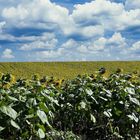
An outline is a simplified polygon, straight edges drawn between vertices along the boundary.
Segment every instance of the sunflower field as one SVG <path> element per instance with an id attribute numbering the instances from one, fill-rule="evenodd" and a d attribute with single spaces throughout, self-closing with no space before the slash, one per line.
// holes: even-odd
<path id="1" fill-rule="evenodd" d="M 104 76 L 106 71 L 103 67 L 96 74 L 84 75 L 79 75 L 74 78 L 70 80 L 58 79 L 57 80 L 53 77 L 49 77 L 45 76 L 41 78 L 37 75 L 33 75 L 31 79 L 26 79 L 22 78 L 18 79 L 14 78 L 14 76 L 10 74 L 1 74 L 0 77 L 0 140 L 139 140 L 140 136 L 140 75 L 136 72 L 127 74 L 121 73 L 121 69 L 117 69 L 117 71 L 111 74 L 107 77 Z"/>

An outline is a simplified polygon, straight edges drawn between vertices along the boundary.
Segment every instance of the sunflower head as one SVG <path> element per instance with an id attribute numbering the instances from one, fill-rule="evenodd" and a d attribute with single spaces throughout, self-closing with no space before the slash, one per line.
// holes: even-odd
<path id="1" fill-rule="evenodd" d="M 16 81 L 14 76 L 10 74 L 3 74 L 1 78 L 1 81 L 3 88 L 7 89 L 11 87 L 11 85 L 15 83 Z"/>
<path id="2" fill-rule="evenodd" d="M 6 74 L 2 75 L 2 76 L 1 80 L 2 78 L 2 82 L 7 83 L 14 83 L 15 81 L 15 77 L 13 75 L 9 74 Z"/>
<path id="3" fill-rule="evenodd" d="M 36 74 L 32 76 L 32 80 L 37 81 L 38 81 L 40 76 L 38 75 L 40 74 Z"/>
<path id="4" fill-rule="evenodd" d="M 116 73 L 120 73 L 123 72 L 123 69 L 119 68 L 117 68 Z"/>
<path id="5" fill-rule="evenodd" d="M 62 80 L 58 79 L 58 80 L 54 82 L 55 86 L 60 86 L 62 84 Z"/>
<path id="6" fill-rule="evenodd" d="M 46 83 L 48 78 L 49 77 L 45 76 L 41 79 L 40 80 L 41 83 Z"/>
<path id="7" fill-rule="evenodd" d="M 100 75 L 101 73 L 101 75 L 106 73 L 106 69 L 103 67 L 101 67 L 98 71 Z"/>
<path id="8" fill-rule="evenodd" d="M 135 75 L 139 74 L 139 71 L 135 70 L 134 72 L 133 70 L 133 74 L 137 74 Z"/>
<path id="9" fill-rule="evenodd" d="M 94 76 L 96 75 L 92 74 L 89 76 L 94 79 L 96 77 Z"/>

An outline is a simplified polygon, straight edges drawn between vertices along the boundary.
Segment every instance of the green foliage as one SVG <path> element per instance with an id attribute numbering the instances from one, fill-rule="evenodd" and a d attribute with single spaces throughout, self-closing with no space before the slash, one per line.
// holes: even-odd
<path id="1" fill-rule="evenodd" d="M 74 132 L 80 135 L 82 134 L 87 136 L 86 139 L 90 138 L 101 139 L 120 139 L 118 138 L 127 139 L 135 139 L 139 138 L 140 126 L 140 92 L 139 79 L 137 76 L 137 84 L 135 85 L 132 80 L 125 80 L 126 75 L 120 74 L 112 74 L 107 79 L 100 76 L 95 77 L 97 78 L 92 78 L 89 76 L 78 77 L 72 81 L 64 85 L 62 93 L 60 96 L 59 101 L 60 106 L 59 110 L 60 118 L 57 120 L 61 120 L 61 125 L 58 125 L 61 129 Z"/>
<path id="2" fill-rule="evenodd" d="M 36 75 L 33 76 L 32 80 L 22 79 L 18 79 L 17 81 L 9 80 L 12 76 L 8 74 L 1 76 L 0 83 L 0 139 L 9 140 L 17 139 L 20 140 L 27 140 L 25 139 L 36 140 L 41 139 L 52 140 L 56 139 L 57 140 L 89 140 L 96 139 L 100 140 L 104 139 L 109 140 L 123 140 L 127 139 L 134 140 L 139 140 L 140 128 L 140 78 L 137 73 L 129 74 L 122 74 L 119 69 L 113 74 L 112 74 L 107 78 L 104 76 L 105 72 L 101 73 L 100 71 L 95 75 L 79 75 L 72 80 L 68 80 L 64 81 L 60 80 L 55 81 L 55 78 L 51 77 L 44 77 L 41 79 Z M 5 87 L 6 84 L 9 87 Z M 59 85 L 55 83 L 59 83 Z"/>

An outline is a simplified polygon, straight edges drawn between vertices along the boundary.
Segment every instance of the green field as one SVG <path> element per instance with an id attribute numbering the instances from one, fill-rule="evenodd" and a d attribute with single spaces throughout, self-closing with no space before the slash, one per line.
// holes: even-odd
<path id="1" fill-rule="evenodd" d="M 118 68 L 122 68 L 126 74 L 127 73 L 132 72 L 138 70 L 136 71 L 140 71 L 140 61 L 135 61 L 137 62 L 131 61 L 133 62 L 22 62 L 4 63 L 0 63 L 0 72 L 5 73 L 11 73 L 17 77 L 18 78 L 22 77 L 27 78 L 31 78 L 31 75 L 38 73 L 41 76 L 47 75 L 49 76 L 53 76 L 57 78 L 65 78 L 67 79 L 72 78 L 79 74 L 89 74 L 93 73 L 99 69 L 100 67 L 104 67 L 107 69 L 107 73 L 109 73 L 113 72 Z"/>
<path id="2" fill-rule="evenodd" d="M 140 76 L 139 72 L 131 73 L 132 71 L 139 70 L 139 63 L 137 62 L 126 63 L 114 62 L 84 62 L 79 63 L 1 63 L 0 67 L 3 72 L 11 72 L 22 79 L 16 79 L 12 74 L 3 74 L 0 78 L 0 140 L 24 140 L 28 139 L 33 140 L 93 140 L 93 138 L 96 140 L 139 140 L 140 125 Z M 107 74 L 111 73 L 108 77 L 106 77 L 105 69 L 100 70 L 97 75 L 86 75 L 74 77 L 74 75 L 88 73 L 92 73 L 101 67 L 107 67 Z M 52 78 L 34 76 L 31 78 L 24 79 L 24 77 L 30 77 L 35 73 L 40 73 L 40 75 L 53 75 L 60 78 L 60 80 Z M 120 67 L 124 69 L 124 73 L 121 73 L 121 69 L 116 68 Z M 62 80 L 61 77 L 74 79 L 70 79 Z M 117 70 L 115 73 L 111 72 Z"/>

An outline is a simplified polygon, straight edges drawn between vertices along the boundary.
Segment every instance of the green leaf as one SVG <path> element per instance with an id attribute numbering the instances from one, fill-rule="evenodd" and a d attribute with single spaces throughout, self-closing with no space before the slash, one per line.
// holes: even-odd
<path id="1" fill-rule="evenodd" d="M 50 111 L 48 113 L 52 119 L 53 117 L 54 119 L 54 114 Z"/>
<path id="2" fill-rule="evenodd" d="M 35 117 L 34 116 L 34 114 L 29 114 L 31 115 L 26 115 L 26 117 L 25 118 L 27 119 Z"/>
<path id="3" fill-rule="evenodd" d="M 118 116 L 120 116 L 122 113 L 122 111 L 115 107 L 114 110 L 115 110 L 115 114 Z"/>
<path id="4" fill-rule="evenodd" d="M 112 134 L 118 137 L 117 138 L 123 139 L 123 138 L 119 133 L 115 132 Z"/>
<path id="5" fill-rule="evenodd" d="M 91 121 L 94 123 L 96 123 L 96 119 L 91 113 L 90 115 Z"/>
<path id="6" fill-rule="evenodd" d="M 45 132 L 46 130 L 44 126 L 45 125 L 42 125 L 38 123 L 37 126 Z"/>
<path id="7" fill-rule="evenodd" d="M 6 128 L 0 126 L 0 132 Z"/>
<path id="8" fill-rule="evenodd" d="M 137 123 L 139 120 L 133 112 L 131 115 L 126 115 L 131 119 L 129 120 L 133 120 Z"/>
<path id="9" fill-rule="evenodd" d="M 14 121 L 12 120 L 10 121 L 12 126 L 18 129 L 20 129 L 19 125 Z"/>
<path id="10" fill-rule="evenodd" d="M 86 107 L 86 103 L 82 101 L 80 103 L 81 108 L 85 109 Z"/>
<path id="11" fill-rule="evenodd" d="M 106 110 L 108 111 L 104 111 L 103 114 L 109 118 L 113 115 L 111 114 L 110 110 Z"/>
<path id="12" fill-rule="evenodd" d="M 19 100 L 22 102 L 26 102 L 26 96 L 19 96 Z"/>
<path id="13" fill-rule="evenodd" d="M 90 97 L 96 102 L 94 103 L 98 104 L 97 100 L 92 96 Z"/>
<path id="14" fill-rule="evenodd" d="M 41 109 L 47 113 L 49 112 L 49 110 L 45 103 L 41 102 L 39 106 L 40 106 Z"/>
<path id="15" fill-rule="evenodd" d="M 40 93 L 51 102 L 57 104 L 55 105 L 59 106 L 58 101 L 54 99 L 54 98 L 47 95 L 43 92 Z"/>
<path id="16" fill-rule="evenodd" d="M 17 116 L 17 112 L 15 110 L 8 106 L 3 106 L 1 107 L 0 108 L 1 112 L 2 112 L 15 120 Z"/>
<path id="17" fill-rule="evenodd" d="M 108 90 L 104 89 L 104 90 L 106 93 L 107 97 L 110 97 L 111 99 L 112 95 L 112 94 L 110 90 Z"/>
<path id="18" fill-rule="evenodd" d="M 135 92 L 134 88 L 126 87 L 125 90 L 125 92 L 127 92 L 132 95 L 136 94 L 135 93 Z"/>
<path id="19" fill-rule="evenodd" d="M 37 113 L 38 116 L 44 125 L 45 123 L 50 127 L 51 127 L 50 122 L 49 124 L 48 119 L 44 111 L 38 110 Z"/>
<path id="20" fill-rule="evenodd" d="M 107 101 L 109 100 L 101 96 L 99 96 L 99 98 L 105 101 Z"/>
<path id="21" fill-rule="evenodd" d="M 90 89 L 86 89 L 86 93 L 91 96 L 93 93 L 94 92 Z"/>
<path id="22" fill-rule="evenodd" d="M 41 120 L 43 124 L 47 123 L 45 122 L 48 121 L 47 117 L 44 111 L 38 110 L 37 113 L 38 116 Z"/>
<path id="23" fill-rule="evenodd" d="M 18 99 L 14 97 L 10 96 L 8 96 L 9 99 L 13 101 L 18 101 Z"/>
<path id="24" fill-rule="evenodd" d="M 134 98 L 133 99 L 130 95 L 129 97 L 130 101 L 134 103 L 139 106 L 140 106 L 140 103 L 138 99 Z"/>
<path id="25" fill-rule="evenodd" d="M 45 134 L 43 130 L 40 128 L 39 127 L 37 134 L 39 137 L 40 138 L 42 139 L 45 138 Z"/>

